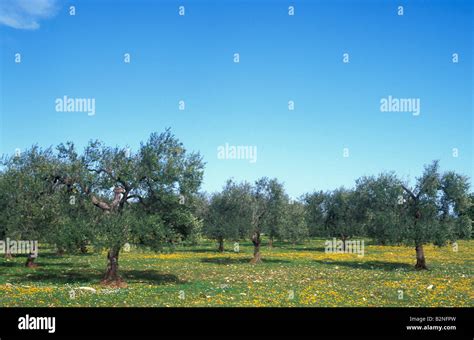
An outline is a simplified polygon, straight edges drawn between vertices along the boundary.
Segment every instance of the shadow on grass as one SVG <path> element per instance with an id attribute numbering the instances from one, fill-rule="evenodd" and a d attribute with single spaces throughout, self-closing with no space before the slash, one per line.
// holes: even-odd
<path id="1" fill-rule="evenodd" d="M 85 268 L 90 267 L 90 264 L 86 263 L 73 263 L 55 262 L 39 262 L 37 263 L 39 267 L 57 267 L 76 268 Z"/>
<path id="2" fill-rule="evenodd" d="M 41 270 L 39 267 L 30 271 L 32 272 L 24 272 L 20 274 L 16 275 L 12 277 L 12 282 L 24 282 L 39 281 L 43 283 L 59 284 L 76 283 L 82 283 L 80 284 L 89 283 L 91 284 L 99 282 L 102 278 L 103 273 L 95 272 L 85 272 L 80 270 L 72 272 L 64 272 L 52 270 Z"/>
<path id="3" fill-rule="evenodd" d="M 192 249 L 193 248 L 185 249 L 187 248 L 177 249 L 175 251 L 175 253 L 207 253 L 218 252 L 217 247 L 214 249 L 210 248 L 206 248 Z"/>
<path id="4" fill-rule="evenodd" d="M 84 263 L 75 263 L 53 262 L 49 262 L 37 261 L 35 262 L 40 270 L 44 267 L 56 267 L 75 268 L 79 267 L 80 268 L 90 267 L 90 264 Z M 0 267 L 6 267 L 11 268 L 16 267 L 21 268 L 25 268 L 25 266 L 26 258 L 20 262 L 18 261 L 0 262 Z"/>
<path id="5" fill-rule="evenodd" d="M 377 261 L 329 261 L 315 260 L 314 262 L 327 265 L 341 266 L 359 269 L 377 270 L 392 271 L 399 269 L 403 269 L 407 271 L 415 271 L 414 265 L 403 263 Z"/>
<path id="6" fill-rule="evenodd" d="M 325 251 L 325 247 L 324 246 L 316 247 L 303 247 L 305 246 L 300 247 L 296 247 L 292 246 L 294 247 L 283 247 L 281 248 L 286 250 L 303 251 L 308 251 L 323 252 Z"/>
<path id="7" fill-rule="evenodd" d="M 43 283 L 58 284 L 76 283 L 85 284 L 98 284 L 103 278 L 104 273 L 100 271 L 83 271 L 79 270 L 75 271 L 67 272 L 55 270 L 42 270 L 37 268 L 28 272 L 24 272 L 17 275 L 11 276 L 11 282 L 24 283 L 34 281 L 38 281 Z M 187 282 L 180 280 L 177 276 L 170 274 L 165 274 L 152 270 L 146 270 L 142 271 L 138 270 L 120 270 L 119 273 L 126 282 L 147 282 L 155 284 L 174 283 L 181 284 Z"/>
<path id="8" fill-rule="evenodd" d="M 122 270 L 120 273 L 123 278 L 126 282 L 144 282 L 144 281 L 156 284 L 174 283 L 179 284 L 183 284 L 187 282 L 179 279 L 176 275 L 163 273 L 153 270 Z"/>
<path id="9" fill-rule="evenodd" d="M 250 263 L 251 257 L 247 258 L 236 258 L 227 257 L 223 258 L 201 258 L 200 262 L 206 263 L 210 263 L 223 265 L 234 264 L 246 264 Z M 262 258 L 262 263 L 288 263 L 291 261 L 276 259 L 265 259 L 265 257 Z"/>
<path id="10" fill-rule="evenodd" d="M 85 253 L 78 253 L 80 252 L 72 253 L 65 253 L 61 255 L 56 253 L 57 252 L 46 252 L 44 253 L 40 252 L 38 258 L 57 259 L 61 259 L 71 257 L 76 257 L 80 258 L 83 257 L 87 257 L 95 255 L 98 255 L 91 252 Z"/>

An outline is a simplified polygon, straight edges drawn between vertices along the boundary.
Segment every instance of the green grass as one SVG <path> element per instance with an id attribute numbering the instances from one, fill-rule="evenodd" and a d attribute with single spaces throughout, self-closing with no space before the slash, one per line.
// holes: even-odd
<path id="1" fill-rule="evenodd" d="M 424 247 L 429 271 L 414 270 L 415 252 L 413 248 L 398 246 L 375 246 L 366 242 L 364 258 L 351 254 L 325 254 L 324 249 L 324 240 L 312 240 L 302 245 L 276 244 L 274 248 L 262 247 L 263 263 L 255 265 L 248 263 L 252 256 L 253 249 L 249 243 L 240 243 L 240 253 L 234 253 L 232 243 L 226 243 L 227 251 L 221 254 L 216 251 L 216 244 L 206 241 L 197 246 L 177 248 L 173 253 L 156 253 L 134 248 L 128 253 L 122 252 L 120 256 L 120 273 L 129 286 L 125 288 L 110 288 L 99 284 L 106 265 L 105 253 L 57 256 L 50 250 L 40 248 L 37 268 L 24 268 L 25 257 L 18 256 L 9 261 L 0 257 L 0 306 L 170 306 L 399 306 L 474 306 L 472 277 L 474 241 L 460 241 L 457 253 L 449 246 L 440 248 L 432 246 Z M 95 292 L 78 289 L 80 287 L 93 287 Z M 75 293 L 74 299 L 70 296 L 72 289 Z"/>

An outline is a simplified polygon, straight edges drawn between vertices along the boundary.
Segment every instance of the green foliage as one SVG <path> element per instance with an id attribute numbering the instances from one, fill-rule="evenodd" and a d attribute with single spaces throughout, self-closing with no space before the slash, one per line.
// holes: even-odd
<path id="1" fill-rule="evenodd" d="M 431 242 L 442 245 L 449 241 L 453 241 L 460 236 L 466 236 L 470 234 L 471 226 L 472 222 L 468 216 L 469 202 L 469 185 L 468 178 L 457 174 L 453 172 L 447 172 L 442 175 L 439 171 L 439 163 L 435 161 L 431 164 L 426 166 L 421 177 L 417 178 L 417 182 L 415 188 L 411 190 L 403 186 L 407 196 L 405 207 L 403 211 L 403 216 L 408 222 L 400 232 L 403 241 L 408 244 L 425 244 Z"/>
<path id="2" fill-rule="evenodd" d="M 304 241 L 309 235 L 309 233 L 306 221 L 306 213 L 304 205 L 300 202 L 293 202 L 286 205 L 285 224 L 283 222 L 284 228 L 280 228 L 281 238 L 294 244 Z"/>
<path id="3" fill-rule="evenodd" d="M 57 164 L 51 149 L 42 150 L 36 146 L 24 151 L 19 155 L 8 157 L 3 157 L 2 162 L 3 169 L 0 181 L 1 197 L 0 201 L 1 207 L 0 215 L 1 221 L 1 234 L 6 237 L 20 239 L 50 241 L 49 226 L 57 222 L 59 215 L 59 208 L 55 199 L 48 176 L 50 172 L 54 170 Z"/>
<path id="4" fill-rule="evenodd" d="M 381 244 L 387 244 L 399 242 L 400 240 L 399 230 L 405 221 L 402 217 L 403 205 L 405 200 L 401 183 L 394 173 L 382 173 L 376 177 L 374 176 L 365 176 L 356 180 L 356 187 L 355 191 L 357 208 L 366 233 L 369 237 L 373 238 L 376 243 Z"/>
<path id="5" fill-rule="evenodd" d="M 306 219 L 308 227 L 309 236 L 314 237 L 321 237 L 326 236 L 326 230 L 325 226 L 326 216 L 326 205 L 329 194 L 322 191 L 316 191 L 309 194 L 305 194 L 302 198 L 305 205 L 306 215 Z"/>
<path id="6" fill-rule="evenodd" d="M 325 222 L 326 232 L 328 237 L 339 237 L 344 240 L 353 236 L 360 235 L 362 234 L 362 225 L 360 222 L 360 212 L 358 209 L 356 202 L 356 196 L 354 191 L 342 188 L 334 190 L 327 198 L 326 207 L 326 224 Z"/>
<path id="7" fill-rule="evenodd" d="M 159 215 L 165 225 L 179 241 L 191 237 L 196 237 L 196 228 L 200 228 L 201 224 L 193 214 L 194 209 L 193 198 L 197 193 L 202 181 L 204 164 L 200 155 L 196 153 L 187 153 L 182 144 L 168 130 L 160 135 L 152 134 L 147 142 L 141 144 L 140 150 L 135 157 L 135 175 L 131 182 L 133 184 L 130 196 L 136 198 L 145 208 L 149 212 Z"/>
<path id="8" fill-rule="evenodd" d="M 210 199 L 209 206 L 206 217 L 206 222 L 204 226 L 204 234 L 209 238 L 217 240 L 222 244 L 223 240 L 229 239 L 238 240 L 244 237 L 248 234 L 248 229 L 251 224 L 251 219 L 249 202 L 250 186 L 247 182 L 238 184 L 231 180 L 228 180 L 222 192 L 213 194 Z"/>
<path id="9" fill-rule="evenodd" d="M 302 196 L 301 202 L 290 202 L 283 184 L 276 179 L 262 177 L 254 183 L 228 181 L 222 191 L 209 196 L 199 191 L 203 176 L 204 164 L 199 153 L 188 152 L 176 137 L 168 130 L 160 134 L 154 133 L 133 153 L 129 148 L 109 147 L 98 141 L 90 141 L 83 152 L 79 153 L 72 142 L 58 145 L 56 149 L 34 146 L 18 155 L 2 157 L 0 175 L 0 237 L 35 240 L 53 244 L 61 251 L 71 252 L 84 251 L 88 248 L 115 250 L 116 256 L 125 243 L 135 243 L 154 250 L 186 244 L 198 244 L 202 235 L 218 241 L 222 248 L 225 240 L 251 239 L 255 248 L 255 262 L 260 261 L 261 234 L 271 242 L 276 239 L 293 243 L 301 242 L 309 236 L 347 238 L 366 235 L 379 244 L 403 243 L 417 246 L 420 259 L 423 251 L 419 246 L 428 243 L 442 245 L 460 238 L 471 238 L 474 213 L 474 194 L 469 194 L 469 178 L 449 170 L 441 174 L 437 160 L 426 166 L 412 189 L 392 172 L 358 178 L 354 189 L 339 188 L 330 192 L 317 191 Z"/>
<path id="10" fill-rule="evenodd" d="M 127 148 L 109 147 L 98 141 L 91 141 L 80 155 L 72 143 L 60 144 L 55 152 L 50 148 L 43 150 L 36 146 L 23 152 L 20 156 L 4 157 L 0 180 L 1 232 L 3 236 L 28 239 L 37 239 L 54 244 L 62 251 L 75 251 L 91 244 L 96 248 L 119 249 L 127 242 L 136 241 L 158 250 L 162 244 L 176 244 L 187 238 L 196 238 L 203 223 L 193 213 L 195 208 L 193 197 L 197 195 L 202 178 L 204 165 L 199 154 L 187 152 L 179 141 L 168 130 L 161 134 L 152 134 L 146 143 L 142 143 L 138 152 L 133 153 Z"/>
<path id="11" fill-rule="evenodd" d="M 289 222 L 292 218 L 288 219 L 288 204 L 289 198 L 285 191 L 283 184 L 277 181 L 277 179 L 272 179 L 265 182 L 266 189 L 268 192 L 265 198 L 266 199 L 265 206 L 266 211 L 262 218 L 262 230 L 269 238 L 271 240 L 287 237 L 293 233 L 289 230 L 285 230 L 293 227 Z M 295 236 L 297 233 L 295 230 Z M 294 227 L 298 228 L 298 226 Z"/>
<path id="12" fill-rule="evenodd" d="M 222 191 L 211 196 L 204 230 L 205 235 L 220 242 L 226 239 L 238 240 L 249 236 L 256 232 L 265 234 L 271 242 L 275 239 L 286 240 L 293 242 L 302 241 L 308 234 L 305 218 L 304 206 L 299 203 L 289 203 L 289 197 L 285 192 L 283 184 L 274 179 L 260 178 L 253 186 L 245 182 L 239 184 L 229 180 Z"/>

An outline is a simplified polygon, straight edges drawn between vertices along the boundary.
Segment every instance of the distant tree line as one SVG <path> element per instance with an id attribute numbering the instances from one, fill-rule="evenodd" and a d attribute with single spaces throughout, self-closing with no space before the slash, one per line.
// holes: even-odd
<path id="1" fill-rule="evenodd" d="M 252 183 L 228 180 L 220 192 L 209 194 L 200 191 L 204 170 L 204 163 L 199 153 L 189 153 L 169 129 L 160 134 L 154 133 L 133 153 L 127 148 L 109 147 L 98 141 L 91 141 L 81 154 L 72 143 L 61 144 L 54 149 L 34 146 L 18 155 L 3 155 L 0 172 L 0 238 L 39 240 L 56 246 L 58 254 L 66 252 L 86 252 L 89 247 L 107 250 L 107 265 L 104 276 L 104 283 L 121 283 L 118 271 L 120 251 L 127 242 L 158 250 L 165 246 L 195 242 L 202 237 L 216 240 L 218 251 L 224 251 L 224 241 L 249 240 L 254 246 L 253 264 L 261 261 L 262 235 L 268 241 L 267 246 L 273 247 L 275 241 L 297 243 L 311 237 L 335 237 L 344 241 L 356 237 L 369 237 L 379 244 L 404 244 L 416 248 L 416 268 L 426 268 L 423 246 L 428 243 L 442 245 L 460 238 L 471 238 L 474 213 L 473 194 L 469 194 L 469 178 L 451 171 L 441 173 L 437 160 L 426 166 L 412 188 L 392 172 L 359 178 L 351 189 L 341 187 L 332 191 L 313 191 L 293 201 L 286 192 L 283 184 L 277 180 L 264 177 Z M 31 253 L 26 262 L 26 266 L 35 266 L 35 257 Z"/>
<path id="2" fill-rule="evenodd" d="M 261 178 L 253 185 L 245 182 L 240 184 L 229 180 L 221 192 L 211 195 L 205 200 L 206 212 L 201 218 L 204 223 L 203 231 L 205 236 L 218 240 L 219 250 L 223 252 L 223 239 L 239 240 L 250 237 L 255 246 L 254 262 L 258 262 L 260 258 L 261 235 L 265 234 L 269 241 L 268 245 L 272 248 L 274 240 L 287 241 L 294 243 L 303 241 L 309 237 L 338 238 L 344 242 L 353 237 L 370 237 L 378 244 L 403 244 L 416 247 L 416 268 L 426 268 L 423 244 L 432 243 L 440 246 L 457 239 L 470 238 L 472 233 L 473 205 L 474 194 L 469 194 L 469 182 L 467 177 L 451 171 L 440 174 L 438 161 L 435 161 L 424 169 L 422 176 L 416 179 L 415 185 L 411 188 L 393 173 L 383 173 L 377 176 L 365 176 L 357 179 L 354 189 L 339 188 L 328 192 L 317 191 L 303 195 L 296 201 L 290 200 L 284 189 L 283 184 L 274 179 Z"/>

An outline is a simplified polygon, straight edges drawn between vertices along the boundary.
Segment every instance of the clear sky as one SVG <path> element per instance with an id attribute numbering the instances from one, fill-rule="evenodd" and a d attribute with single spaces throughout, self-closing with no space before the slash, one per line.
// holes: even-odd
<path id="1" fill-rule="evenodd" d="M 296 197 L 308 191 L 353 185 L 357 177 L 393 169 L 403 178 L 413 179 L 421 173 L 424 164 L 439 158 L 443 170 L 453 170 L 473 176 L 473 1 L 383 1 L 379 0 L 341 1 L 144 1 L 104 1 L 2 0 L 0 4 L 1 102 L 0 155 L 36 144 L 44 147 L 71 140 L 82 149 L 89 139 L 100 139 L 110 145 L 130 146 L 132 151 L 154 131 L 162 132 L 169 126 L 187 149 L 201 152 L 206 163 L 203 189 L 211 192 L 220 189 L 228 178 L 252 181 L 262 176 L 276 177 L 284 182 L 290 195 Z M 56 112 L 55 100 L 66 95 L 73 98 L 95 98 L 97 112 L 92 117 L 84 112 Z M 257 146 L 257 161 L 217 159 L 217 148 L 223 144 Z M 410 112 L 381 112 L 380 101 L 390 95 L 395 98 L 420 99 L 420 113 L 417 117 Z M 124 53 L 131 53 L 131 63 L 124 63 Z M 185 16 L 179 16 L 179 5 L 185 5 Z M 453 52 L 459 55 L 459 63 L 452 63 Z M 294 16 L 288 15 L 288 6 L 295 6 Z M 288 110 L 289 100 L 295 101 L 295 110 Z M 15 63 L 15 53 L 21 53 L 21 63 Z M 234 63 L 234 53 L 240 53 L 240 63 Z M 349 63 L 343 63 L 343 53 L 349 53 Z M 179 111 L 179 100 L 185 101 L 185 110 Z M 75 17 L 69 14 L 71 4 L 76 7 Z M 398 15 L 398 5 L 404 5 L 403 16 Z M 343 148 L 348 148 L 350 157 L 343 157 Z M 459 149 L 458 157 L 453 157 L 453 148 Z"/>

